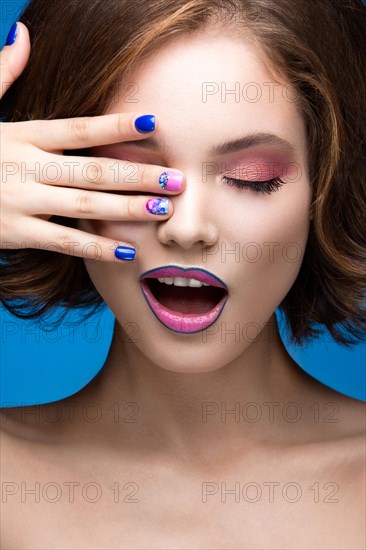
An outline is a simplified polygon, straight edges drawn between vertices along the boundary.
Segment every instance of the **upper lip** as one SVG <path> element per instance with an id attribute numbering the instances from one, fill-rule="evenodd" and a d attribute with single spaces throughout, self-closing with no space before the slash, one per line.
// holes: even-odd
<path id="1" fill-rule="evenodd" d="M 217 287 L 222 288 L 228 291 L 227 285 L 218 277 L 212 273 L 202 268 L 184 268 L 173 265 L 169 265 L 149 270 L 143 273 L 140 278 L 140 281 L 146 278 L 178 277 L 189 278 L 193 278 L 201 282 Z"/>

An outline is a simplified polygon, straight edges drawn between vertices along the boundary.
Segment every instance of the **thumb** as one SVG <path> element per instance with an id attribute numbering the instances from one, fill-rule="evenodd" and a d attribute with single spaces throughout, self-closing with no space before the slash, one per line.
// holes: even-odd
<path id="1" fill-rule="evenodd" d="M 23 71 L 28 61 L 31 47 L 29 33 L 27 27 L 21 22 L 16 22 L 15 40 L 12 45 L 4 46 L 0 53 L 0 100 L 11 85 L 20 75 Z M 14 30 L 12 26 L 10 37 L 14 38 Z"/>

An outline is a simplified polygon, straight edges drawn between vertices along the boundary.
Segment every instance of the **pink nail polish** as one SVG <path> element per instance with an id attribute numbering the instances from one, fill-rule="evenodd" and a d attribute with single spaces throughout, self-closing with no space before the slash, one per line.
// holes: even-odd
<path id="1" fill-rule="evenodd" d="M 160 175 L 159 180 L 159 184 L 161 188 L 170 191 L 176 191 L 181 189 L 183 184 L 184 177 L 182 173 L 178 171 L 167 171 L 169 172 L 164 172 Z"/>

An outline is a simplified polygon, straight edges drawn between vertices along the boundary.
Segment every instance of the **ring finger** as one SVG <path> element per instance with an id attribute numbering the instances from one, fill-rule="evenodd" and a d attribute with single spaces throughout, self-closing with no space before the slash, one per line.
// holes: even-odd
<path id="1" fill-rule="evenodd" d="M 35 215 L 55 215 L 73 218 L 131 221 L 148 220 L 158 216 L 168 217 L 174 212 L 172 202 L 166 197 L 136 195 L 132 196 L 114 195 L 107 193 L 75 189 L 59 188 L 55 189 L 46 185 L 41 188 L 37 185 L 31 184 L 33 188 L 32 193 L 29 193 L 26 209 L 28 214 Z"/>

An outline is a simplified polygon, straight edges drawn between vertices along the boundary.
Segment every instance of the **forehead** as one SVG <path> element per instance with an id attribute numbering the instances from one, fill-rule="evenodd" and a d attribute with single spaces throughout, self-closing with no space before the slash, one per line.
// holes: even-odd
<path id="1" fill-rule="evenodd" d="M 168 104 L 172 103 L 176 95 L 187 94 L 187 100 L 202 102 L 202 90 L 206 84 L 216 83 L 217 84 L 226 83 L 228 88 L 233 84 L 239 82 L 243 85 L 251 83 L 262 85 L 274 81 L 266 69 L 264 55 L 259 46 L 255 46 L 251 40 L 239 35 L 229 36 L 223 28 L 220 33 L 210 34 L 205 32 L 179 35 L 157 49 L 145 59 L 137 63 L 127 81 L 121 81 L 122 93 L 119 89 L 119 97 L 124 103 L 128 98 L 128 92 L 123 97 L 123 89 L 132 84 L 138 85 L 138 98 L 153 98 L 159 91 L 159 97 L 164 98 Z"/>
<path id="2" fill-rule="evenodd" d="M 127 80 L 122 81 L 107 113 L 136 111 L 154 114 L 159 117 L 161 142 L 173 142 L 187 149 L 187 137 L 191 146 L 200 153 L 209 151 L 219 141 L 257 132 L 278 133 L 285 139 L 297 142 L 302 133 L 302 121 L 295 102 L 295 94 L 282 78 L 274 79 L 267 70 L 264 56 L 259 47 L 254 45 L 252 41 L 238 35 L 228 36 L 224 29 L 213 34 L 204 32 L 178 36 L 162 46 L 136 65 Z"/>

